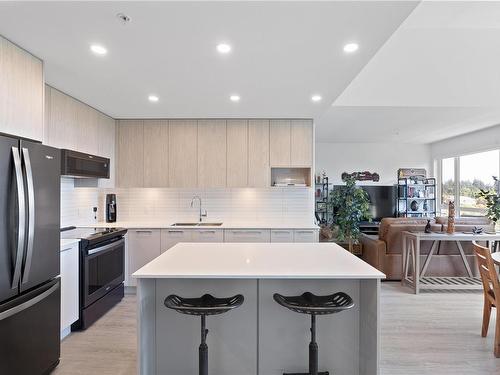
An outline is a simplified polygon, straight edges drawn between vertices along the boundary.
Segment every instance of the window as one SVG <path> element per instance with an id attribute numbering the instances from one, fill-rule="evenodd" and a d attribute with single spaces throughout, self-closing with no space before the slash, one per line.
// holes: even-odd
<path id="1" fill-rule="evenodd" d="M 480 189 L 494 189 L 494 185 L 493 176 L 500 176 L 500 149 L 491 151 L 483 152 L 451 158 L 441 159 L 441 216 L 447 216 L 448 212 L 448 204 L 451 200 L 456 202 L 457 214 L 461 216 L 483 216 L 486 212 L 485 202 L 481 199 L 476 198 Z M 458 188 L 456 181 L 459 181 Z"/>
<path id="2" fill-rule="evenodd" d="M 486 206 L 484 201 L 476 197 L 481 189 L 489 190 L 495 188 L 492 176 L 498 176 L 499 172 L 499 165 L 500 159 L 498 150 L 484 152 L 460 157 L 459 161 L 460 169 L 460 212 L 461 216 L 484 216 L 486 212 Z"/>
<path id="3" fill-rule="evenodd" d="M 455 182 L 455 158 L 448 158 L 442 160 L 441 169 L 442 178 L 441 197 L 441 216 L 447 216 L 448 212 L 448 205 L 450 201 L 454 201 L 456 187 Z"/>

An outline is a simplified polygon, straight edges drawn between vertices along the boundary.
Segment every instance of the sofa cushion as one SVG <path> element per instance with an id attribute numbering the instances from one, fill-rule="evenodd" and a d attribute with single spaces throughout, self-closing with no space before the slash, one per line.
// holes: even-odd
<path id="1" fill-rule="evenodd" d="M 411 225 L 415 226 L 415 225 L 419 226 L 423 225 L 424 230 L 428 219 L 412 218 L 382 218 L 379 229 L 379 240 L 386 241 L 389 229 L 391 225 Z M 435 220 L 431 220 L 431 224 L 433 224 Z M 411 228 L 407 230 L 412 230 Z"/>
<path id="2" fill-rule="evenodd" d="M 455 225 L 470 225 L 475 226 L 482 225 L 487 226 L 491 225 L 491 221 L 489 218 L 482 216 L 478 217 L 465 217 L 455 218 Z M 447 225 L 448 221 L 448 217 L 437 217 L 436 219 L 436 223 L 439 224 Z"/>

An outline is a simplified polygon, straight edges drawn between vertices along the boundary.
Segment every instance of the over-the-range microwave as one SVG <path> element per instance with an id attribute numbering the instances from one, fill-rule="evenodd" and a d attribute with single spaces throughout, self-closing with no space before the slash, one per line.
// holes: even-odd
<path id="1" fill-rule="evenodd" d="M 61 175 L 66 176 L 84 178 L 99 178 L 110 179 L 110 159 L 94 155 L 79 152 L 66 149 L 61 149 Z"/>

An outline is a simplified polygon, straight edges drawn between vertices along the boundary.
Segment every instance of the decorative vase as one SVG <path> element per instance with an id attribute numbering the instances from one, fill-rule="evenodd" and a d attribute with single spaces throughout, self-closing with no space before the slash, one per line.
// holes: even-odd
<path id="1" fill-rule="evenodd" d="M 427 223 L 425 227 L 425 233 L 431 233 L 431 227 L 430 220 L 427 220 Z"/>
<path id="2" fill-rule="evenodd" d="M 448 234 L 453 234 L 455 231 L 455 205 L 453 201 L 450 201 L 449 204 L 448 216 L 447 231 Z"/>

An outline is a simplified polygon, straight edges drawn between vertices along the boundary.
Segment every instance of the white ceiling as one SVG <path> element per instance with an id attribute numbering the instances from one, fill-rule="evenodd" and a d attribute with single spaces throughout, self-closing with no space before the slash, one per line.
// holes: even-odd
<path id="1" fill-rule="evenodd" d="M 46 64 L 46 79 L 48 83 L 88 103 L 114 117 L 124 118 L 135 117 L 317 117 L 330 105 L 413 9 L 416 2 L 177 2 L 136 2 L 19 2 L 6 4 L 0 3 L 0 33 L 42 58 Z M 89 53 L 89 44 L 98 42 L 109 49 L 108 55 L 100 58 Z M 343 51 L 343 45 L 351 41 L 358 41 L 363 46 L 358 53 L 348 56 Z M 221 40 L 233 45 L 232 54 L 225 56 L 218 55 L 215 47 Z M 128 25 L 121 24 L 115 15 L 121 11 L 133 19 Z M 147 97 L 152 92 L 161 98 L 157 104 L 148 103 Z M 315 92 L 324 96 L 321 103 L 311 103 L 310 98 Z M 228 99 L 234 92 L 242 97 L 236 105 Z"/>
<path id="2" fill-rule="evenodd" d="M 150 117 L 311 117 L 316 120 L 318 141 L 349 142 L 401 141 L 415 143 L 427 143 L 500 123 L 500 2 L 339 1 L 252 2 L 39 2 L 0 2 L 0 33 L 43 59 L 47 83 L 117 118 Z M 88 51 L 90 43 L 101 43 L 110 50 L 106 57 L 97 57 Z M 218 55 L 214 47 L 221 41 L 230 43 L 234 50 L 227 56 Z M 347 56 L 341 48 L 350 40 L 361 44 L 358 52 Z M 115 17 L 119 11 L 129 15 L 133 20 L 125 26 Z M 148 103 L 147 96 L 153 92 L 161 98 L 158 103 Z M 311 103 L 310 96 L 317 93 L 323 96 L 323 102 Z M 231 103 L 229 96 L 237 93 L 242 97 L 240 103 Z"/>
<path id="3" fill-rule="evenodd" d="M 467 1 L 463 2 L 424 2 L 419 5 L 337 99 L 333 107 L 321 117 L 318 136 L 327 138 L 350 139 L 360 134 L 371 139 L 386 137 L 393 140 L 423 143 L 432 142 L 495 125 L 500 123 L 500 2 Z"/>

